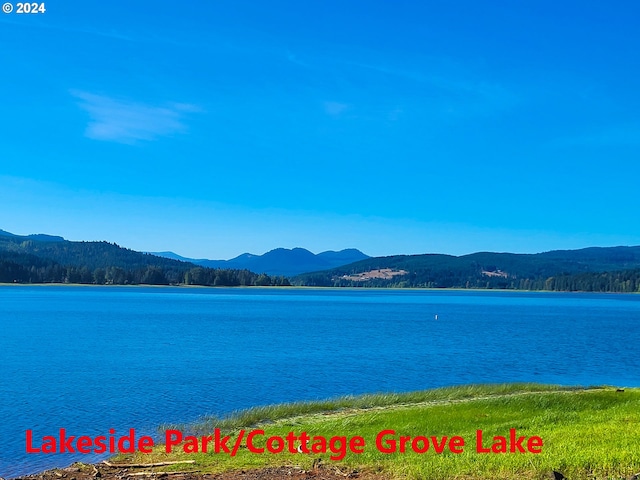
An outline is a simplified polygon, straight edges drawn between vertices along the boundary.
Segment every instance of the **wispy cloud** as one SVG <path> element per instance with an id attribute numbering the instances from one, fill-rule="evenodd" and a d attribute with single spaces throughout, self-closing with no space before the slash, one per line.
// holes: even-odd
<path id="1" fill-rule="evenodd" d="M 346 111 L 350 108 L 350 105 L 343 103 L 332 101 L 327 101 L 323 104 L 325 112 L 329 115 L 336 116 Z"/>
<path id="2" fill-rule="evenodd" d="M 298 59 L 298 56 L 291 51 L 287 49 L 286 54 L 287 60 L 292 63 L 298 66 L 306 68 L 310 68 L 308 64 Z"/>
<path id="3" fill-rule="evenodd" d="M 470 69 L 448 65 L 446 61 L 433 59 L 429 63 L 413 70 L 395 66 L 387 66 L 371 63 L 353 62 L 349 61 L 344 64 L 379 74 L 410 82 L 422 88 L 424 92 L 429 93 L 435 98 L 439 98 L 441 112 L 451 116 L 470 116 L 481 115 L 509 109 L 518 104 L 520 100 L 515 93 L 498 82 L 493 81 Z"/>
<path id="4" fill-rule="evenodd" d="M 148 141 L 161 137 L 183 132 L 187 129 L 184 120 L 185 114 L 198 111 L 198 107 L 189 104 L 173 103 L 162 106 L 151 105 L 125 100 L 115 99 L 107 96 L 94 94 L 81 91 L 71 91 L 72 95 L 80 100 L 80 107 L 89 113 L 90 119 L 85 134 L 88 138 L 99 140 L 131 144 L 141 140 Z"/>

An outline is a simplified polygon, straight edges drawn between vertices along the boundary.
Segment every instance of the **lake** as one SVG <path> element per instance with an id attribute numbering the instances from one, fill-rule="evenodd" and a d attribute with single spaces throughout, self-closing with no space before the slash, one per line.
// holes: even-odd
<path id="1" fill-rule="evenodd" d="M 0 418 L 3 430 L 0 439 L 0 476 L 5 478 L 98 458 L 85 455 L 26 454 L 25 430 L 32 429 L 36 438 L 57 434 L 61 426 L 74 435 L 105 435 L 111 427 L 123 435 L 132 427 L 140 434 L 155 434 L 160 423 L 190 423 L 207 414 L 222 414 L 256 405 L 316 399 L 369 392 L 406 391 L 469 383 L 532 382 L 578 385 L 640 386 L 640 295 L 519 292 L 352 289 L 130 287 L 2 286 L 0 290 Z"/>

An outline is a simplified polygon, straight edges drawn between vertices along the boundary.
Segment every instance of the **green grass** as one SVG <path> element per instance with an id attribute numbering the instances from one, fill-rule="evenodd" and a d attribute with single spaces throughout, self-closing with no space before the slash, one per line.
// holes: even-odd
<path id="1" fill-rule="evenodd" d="M 532 384 L 492 385 L 454 387 L 402 394 L 380 394 L 341 398 L 327 401 L 259 407 L 236 413 L 224 419 L 209 418 L 197 425 L 176 427 L 186 434 L 208 435 L 217 427 L 234 442 L 240 429 L 264 428 L 267 437 L 273 435 L 283 436 L 292 431 L 298 436 L 304 430 L 311 436 L 362 436 L 366 443 L 362 454 L 349 453 L 341 461 L 330 460 L 331 454 L 252 453 L 242 447 L 233 459 L 228 454 L 179 453 L 165 454 L 163 448 L 150 455 L 137 455 L 135 460 L 144 462 L 183 459 L 196 460 L 196 468 L 204 473 L 279 465 L 298 465 L 308 469 L 317 457 L 325 463 L 345 469 L 356 469 L 382 473 L 390 478 L 441 479 L 471 479 L 475 478 L 534 479 L 546 478 L 554 469 L 571 479 L 622 478 L 640 472 L 640 388 L 617 392 L 615 388 L 596 388 L 584 389 Z M 394 429 L 398 436 L 459 436 L 465 439 L 464 452 L 459 454 L 449 452 L 435 453 L 432 446 L 424 455 L 412 452 L 388 454 L 381 453 L 375 446 L 376 434 L 387 429 Z M 518 436 L 540 436 L 544 443 L 541 453 L 498 453 L 482 454 L 476 452 L 476 430 L 483 430 L 484 447 L 490 446 L 494 435 L 509 437 L 510 428 L 516 428 Z"/>

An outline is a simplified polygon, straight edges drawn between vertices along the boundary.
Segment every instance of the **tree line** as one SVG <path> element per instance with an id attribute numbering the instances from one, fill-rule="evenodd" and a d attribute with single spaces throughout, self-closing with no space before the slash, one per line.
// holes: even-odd
<path id="1" fill-rule="evenodd" d="M 627 270 L 608 272 L 587 272 L 575 274 L 562 273 L 557 275 L 528 278 L 489 276 L 475 273 L 451 271 L 443 272 L 413 272 L 387 280 L 383 279 L 372 279 L 365 281 L 350 280 L 341 276 L 328 276 L 323 273 L 307 274 L 292 279 L 293 285 L 321 287 L 410 288 L 451 288 L 474 289 L 497 289 L 543 291 L 587 292 L 640 293 L 640 269 Z"/>
<path id="2" fill-rule="evenodd" d="M 247 270 L 215 269 L 195 266 L 182 262 L 175 262 L 183 265 L 150 265 L 128 268 L 117 266 L 98 267 L 66 265 L 32 255 L 7 252 L 0 252 L 0 283 L 22 283 L 26 284 L 47 283 L 113 285 L 174 285 L 231 286 L 286 286 L 290 283 L 285 277 L 254 273 Z"/>

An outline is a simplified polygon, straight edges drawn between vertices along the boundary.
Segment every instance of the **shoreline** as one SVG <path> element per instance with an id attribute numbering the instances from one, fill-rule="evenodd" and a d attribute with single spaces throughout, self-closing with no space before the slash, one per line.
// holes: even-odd
<path id="1" fill-rule="evenodd" d="M 391 480 L 392 477 L 378 473 L 347 469 L 341 469 L 319 462 L 308 469 L 295 465 L 276 467 L 266 467 L 254 469 L 241 469 L 219 473 L 209 473 L 198 471 L 182 471 L 168 470 L 161 465 L 149 467 L 140 466 L 134 467 L 102 462 L 95 464 L 87 464 L 76 462 L 68 467 L 48 470 L 34 474 L 9 478 L 5 480 L 116 480 L 142 478 L 165 478 L 173 480 L 281 480 L 285 478 L 295 479 L 332 480 L 343 480 L 347 478 L 357 478 L 363 480 Z M 145 471 L 145 467 L 153 469 Z"/>
<path id="2" fill-rule="evenodd" d="M 66 287 L 95 288 L 99 287 L 114 288 L 146 288 L 163 289 L 167 288 L 184 289 L 230 289 L 291 290 L 338 291 L 386 291 L 391 292 L 396 291 L 409 292 L 413 291 L 418 292 L 422 291 L 429 292 L 461 292 L 502 293 L 527 293 L 566 294 L 631 295 L 640 295 L 640 292 L 616 292 L 540 290 L 506 289 L 462 288 L 457 287 L 451 288 L 407 287 L 329 287 L 307 286 L 250 286 L 246 285 L 230 286 L 196 285 L 187 285 L 183 284 L 171 285 L 133 284 L 109 285 L 70 283 L 0 283 L 0 287 Z"/>
<path id="3" fill-rule="evenodd" d="M 391 428 L 401 430 L 411 425 L 424 434 L 468 436 L 478 428 L 487 432 L 487 438 L 498 428 L 504 428 L 504 417 L 525 435 L 540 434 L 545 440 L 545 450 L 522 455 L 479 455 L 465 449 L 465 455 L 438 455 L 434 451 L 409 454 L 362 456 L 349 453 L 343 458 L 332 458 L 329 451 L 299 456 L 284 452 L 278 455 L 254 455 L 249 444 L 238 451 L 238 456 L 208 453 L 180 452 L 189 441 L 181 442 L 171 454 L 164 453 L 164 445 L 160 445 L 151 453 L 119 454 L 107 461 L 92 464 L 76 462 L 65 468 L 53 468 L 38 473 L 15 476 L 13 480 L 116 480 L 153 477 L 174 480 L 270 480 L 285 478 L 328 480 L 343 478 L 359 478 L 365 480 L 389 480 L 403 478 L 410 472 L 411 478 L 443 479 L 464 477 L 476 480 L 496 478 L 519 479 L 543 478 L 560 468 L 571 480 L 592 478 L 592 470 L 607 472 L 607 478 L 640 480 L 640 452 L 620 456 L 620 452 L 640 441 L 640 425 L 627 425 L 621 430 L 620 420 L 635 414 L 640 403 L 640 388 L 623 388 L 607 386 L 577 387 L 537 384 L 506 383 L 447 387 L 415 392 L 364 395 L 331 400 L 255 407 L 216 421 L 225 435 L 238 436 L 248 428 L 279 435 L 286 431 L 309 431 L 328 438 L 330 434 L 366 437 L 368 450 L 375 453 L 370 433 L 380 430 L 379 436 Z M 603 424 L 608 426 L 586 446 L 580 441 L 591 429 Z M 618 453 L 616 467 L 608 467 L 602 456 L 605 451 L 609 455 Z M 546 419 L 549 415 L 573 418 L 573 411 L 582 413 L 573 420 L 556 422 Z M 473 465 L 479 469 L 477 474 L 464 474 Z M 477 415 L 489 408 L 492 415 Z M 477 463 L 476 456 L 490 464 Z M 200 428 L 212 428 L 208 421 Z M 430 470 L 430 463 L 437 464 L 435 470 Z M 194 436 L 199 425 L 192 425 Z"/>

